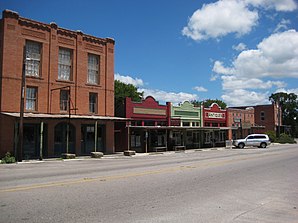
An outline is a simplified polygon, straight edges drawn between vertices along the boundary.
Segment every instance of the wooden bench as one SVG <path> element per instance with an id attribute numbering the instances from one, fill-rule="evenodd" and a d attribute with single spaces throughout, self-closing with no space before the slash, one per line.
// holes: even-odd
<path id="1" fill-rule="evenodd" d="M 156 152 L 162 152 L 167 150 L 167 147 L 163 147 L 162 146 L 158 147 L 152 147 L 152 149 Z"/>
<path id="2" fill-rule="evenodd" d="M 185 150 L 186 147 L 182 145 L 178 145 L 173 147 L 175 151 L 181 150 Z"/>

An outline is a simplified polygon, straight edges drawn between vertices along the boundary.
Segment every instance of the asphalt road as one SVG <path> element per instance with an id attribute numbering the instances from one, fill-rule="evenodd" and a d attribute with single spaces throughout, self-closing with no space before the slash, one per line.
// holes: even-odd
<path id="1" fill-rule="evenodd" d="M 0 222 L 124 222 L 240 222 L 298 222 L 298 145 L 275 146 L 264 149 L 240 149 L 213 151 L 188 151 L 184 153 L 167 153 L 163 154 L 131 157 L 117 156 L 97 160 L 87 159 L 66 161 L 56 160 L 42 162 L 22 163 L 7 165 L 0 165 Z"/>

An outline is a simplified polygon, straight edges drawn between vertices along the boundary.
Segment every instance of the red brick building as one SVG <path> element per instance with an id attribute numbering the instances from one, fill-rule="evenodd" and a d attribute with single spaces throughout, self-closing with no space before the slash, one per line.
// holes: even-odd
<path id="1" fill-rule="evenodd" d="M 238 127 L 242 127 L 243 130 L 248 128 L 248 132 L 243 131 L 243 137 L 250 133 L 264 133 L 270 131 L 278 132 L 279 126 L 282 133 L 284 130 L 282 123 L 282 112 L 281 107 L 274 103 L 271 104 L 265 105 L 248 106 L 234 107 L 228 108 L 229 118 L 229 126 L 233 125 Z M 236 136 L 240 138 L 240 133 Z M 240 122 L 241 119 L 241 124 Z"/>
<path id="2" fill-rule="evenodd" d="M 4 10 L 0 23 L 0 158 L 8 151 L 17 151 L 18 137 L 18 128 L 20 112 L 22 73 L 25 75 L 24 104 L 23 158 L 33 158 L 39 156 L 42 148 L 44 157 L 60 156 L 63 152 L 72 152 L 78 155 L 87 154 L 95 150 L 110 153 L 114 152 L 114 121 L 118 118 L 114 118 L 114 40 L 110 38 L 99 38 L 85 34 L 80 31 L 72 31 L 58 27 L 55 23 L 47 24 L 21 17 L 15 12 Z"/>
<path id="3" fill-rule="evenodd" d="M 229 139 L 233 139 L 246 137 L 247 135 L 255 132 L 257 128 L 256 129 L 255 118 L 254 113 L 255 111 L 253 107 L 242 108 L 244 109 L 236 108 L 227 108 L 227 116 L 228 114 L 227 121 L 227 126 L 232 127 L 234 127 L 234 129 L 229 130 Z"/>
<path id="4" fill-rule="evenodd" d="M 282 112 L 281 107 L 278 107 L 278 105 L 274 103 L 266 105 L 258 105 L 254 106 L 255 110 L 255 123 L 258 125 L 264 126 L 264 132 L 269 131 L 276 131 L 277 133 L 279 126 L 282 130 Z"/>

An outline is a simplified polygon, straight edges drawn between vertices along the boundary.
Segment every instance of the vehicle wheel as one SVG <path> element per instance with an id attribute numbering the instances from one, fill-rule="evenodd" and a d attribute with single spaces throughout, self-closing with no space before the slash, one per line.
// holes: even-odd
<path id="1" fill-rule="evenodd" d="M 241 144 L 238 144 L 238 147 L 241 149 L 243 149 L 245 145 L 243 143 L 239 143 Z"/>
<path id="2" fill-rule="evenodd" d="M 267 144 L 266 146 L 266 143 L 261 143 L 260 146 L 262 148 L 266 148 Z"/>

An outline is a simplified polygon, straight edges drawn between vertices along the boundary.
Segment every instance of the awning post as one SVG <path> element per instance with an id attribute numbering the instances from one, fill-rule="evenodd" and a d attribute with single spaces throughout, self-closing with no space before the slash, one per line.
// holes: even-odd
<path id="1" fill-rule="evenodd" d="M 44 122 L 41 122 L 40 129 L 40 153 L 39 160 L 42 160 L 43 158 L 43 134 L 44 126 Z"/>
<path id="2" fill-rule="evenodd" d="M 97 131 L 98 125 L 98 121 L 96 121 L 95 124 L 95 135 L 94 133 L 95 137 L 94 141 L 95 139 L 94 144 L 94 151 L 97 152 L 97 136 L 98 132 Z"/>

